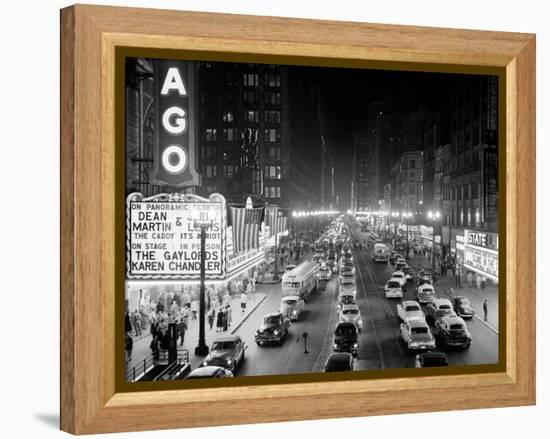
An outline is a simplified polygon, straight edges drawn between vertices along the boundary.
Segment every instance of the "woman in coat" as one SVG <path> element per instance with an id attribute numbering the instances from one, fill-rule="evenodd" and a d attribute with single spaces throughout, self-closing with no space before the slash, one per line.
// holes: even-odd
<path id="1" fill-rule="evenodd" d="M 217 315 L 217 319 L 216 324 L 217 328 L 216 332 L 218 332 L 222 331 L 223 327 L 223 312 L 221 308 L 218 311 Z"/>

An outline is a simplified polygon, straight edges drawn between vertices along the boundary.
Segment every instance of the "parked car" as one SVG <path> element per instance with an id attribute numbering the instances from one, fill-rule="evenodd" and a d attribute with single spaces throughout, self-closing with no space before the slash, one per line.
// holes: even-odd
<path id="1" fill-rule="evenodd" d="M 350 322 L 355 324 L 361 332 L 363 325 L 361 313 L 358 306 L 355 302 L 354 304 L 347 304 L 342 306 L 339 311 L 339 322 Z"/>
<path id="2" fill-rule="evenodd" d="M 427 304 L 427 315 L 428 319 L 434 322 L 442 317 L 449 315 L 456 315 L 453 309 L 451 301 L 448 299 L 442 298 L 438 298 Z"/>
<path id="3" fill-rule="evenodd" d="M 436 297 L 435 291 L 433 286 L 430 284 L 422 284 L 417 288 L 416 293 L 416 297 L 417 301 L 421 304 L 431 303 Z"/>
<path id="4" fill-rule="evenodd" d="M 458 316 L 462 317 L 464 319 L 470 319 L 474 317 L 475 311 L 471 305 L 470 300 L 463 296 L 457 296 L 452 299 L 453 308 Z"/>
<path id="5" fill-rule="evenodd" d="M 212 344 L 210 352 L 207 356 L 201 366 L 219 366 L 228 369 L 234 373 L 237 367 L 238 367 L 245 361 L 245 355 L 246 345 L 238 335 L 226 335 L 215 339 Z"/>
<path id="6" fill-rule="evenodd" d="M 407 265 L 406 265 L 400 269 L 403 271 L 407 282 L 412 280 L 413 278 L 413 270 L 411 266 Z"/>
<path id="7" fill-rule="evenodd" d="M 337 352 L 348 352 L 355 356 L 357 355 L 358 343 L 358 330 L 355 324 L 350 322 L 341 322 L 336 325 L 334 333 L 333 340 L 333 350 Z"/>
<path id="8" fill-rule="evenodd" d="M 193 370 L 186 378 L 187 380 L 192 379 L 222 378 L 233 377 L 233 373 L 229 370 L 223 367 L 217 366 L 206 366 L 202 367 L 199 367 Z"/>
<path id="9" fill-rule="evenodd" d="M 446 356 L 444 353 L 436 351 L 431 351 L 427 352 L 424 352 L 416 355 L 415 362 L 415 368 L 434 367 L 443 367 L 448 366 L 448 361 Z"/>
<path id="10" fill-rule="evenodd" d="M 334 353 L 329 356 L 325 364 L 324 372 L 354 371 L 354 360 L 353 355 L 347 352 L 340 352 L 338 353 Z"/>
<path id="11" fill-rule="evenodd" d="M 472 342 L 472 337 L 466 326 L 464 320 L 460 317 L 456 315 L 447 315 L 435 321 L 435 330 L 437 341 L 444 346 L 449 347 L 454 347 L 468 349 Z"/>
<path id="12" fill-rule="evenodd" d="M 385 297 L 388 298 L 402 298 L 403 296 L 403 289 L 401 281 L 398 279 L 391 278 L 393 279 L 388 280 L 384 287 Z"/>
<path id="13" fill-rule="evenodd" d="M 409 351 L 418 350 L 432 350 L 436 348 L 436 344 L 434 336 L 433 336 L 427 323 L 421 320 L 410 320 L 400 325 L 400 330 L 401 336 Z"/>
<path id="14" fill-rule="evenodd" d="M 279 309 L 283 316 L 291 320 L 298 320 L 303 312 L 305 306 L 305 302 L 299 295 L 295 295 L 282 296 L 280 307 Z"/>
<path id="15" fill-rule="evenodd" d="M 407 321 L 416 319 L 421 320 L 425 320 L 425 315 L 420 306 L 418 302 L 414 301 L 404 301 L 396 306 L 397 310 L 398 316 L 403 323 Z"/>

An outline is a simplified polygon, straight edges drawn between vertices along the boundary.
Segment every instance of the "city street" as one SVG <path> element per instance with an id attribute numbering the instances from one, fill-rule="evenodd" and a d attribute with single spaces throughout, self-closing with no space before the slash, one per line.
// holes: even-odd
<path id="1" fill-rule="evenodd" d="M 332 279 L 323 285 L 316 294 L 312 295 L 300 320 L 292 323 L 289 336 L 282 346 L 257 346 L 254 341 L 254 333 L 261 323 L 263 316 L 278 309 L 281 297 L 280 288 L 272 288 L 270 294 L 240 328 L 237 332 L 248 345 L 245 362 L 242 369 L 238 371 L 239 375 L 265 375 L 322 371 L 326 360 L 332 352 L 332 335 L 338 319 L 337 312 L 337 276 L 333 275 Z M 415 353 L 408 353 L 400 335 L 396 306 L 401 300 L 384 298 L 383 286 L 393 273 L 392 265 L 385 263 L 373 263 L 372 258 L 372 250 L 354 251 L 356 265 L 357 301 L 363 320 L 363 330 L 360 335 L 356 370 L 365 370 L 414 367 Z M 480 319 L 475 318 L 466 322 L 473 339 L 471 347 L 466 350 L 445 350 L 450 365 L 470 365 L 493 364 L 498 363 L 498 333 Z M 414 300 L 414 290 L 413 283 L 409 282 L 403 300 Z M 307 346 L 308 354 L 304 354 L 304 344 L 302 336 L 304 332 L 308 333 Z M 447 297 L 444 291 L 439 289 L 436 282 L 436 292 L 439 297 Z"/>

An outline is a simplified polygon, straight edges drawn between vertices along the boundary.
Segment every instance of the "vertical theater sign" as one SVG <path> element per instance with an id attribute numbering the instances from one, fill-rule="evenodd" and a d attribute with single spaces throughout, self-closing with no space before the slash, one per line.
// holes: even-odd
<path id="1" fill-rule="evenodd" d="M 154 168 L 151 182 L 156 185 L 180 188 L 200 185 L 200 178 L 196 168 L 196 152 L 195 123 L 196 117 L 194 113 L 195 103 L 193 73 L 193 66 L 191 62 L 177 61 L 157 60 L 155 64 L 155 92 L 158 105 L 156 105 L 157 136 L 153 153 Z"/>
<path id="2" fill-rule="evenodd" d="M 195 195 L 192 188 L 200 185 L 200 176 L 196 169 L 197 147 L 195 132 L 195 107 L 193 63 L 182 61 L 156 60 L 154 69 L 156 125 L 156 135 L 153 152 L 153 170 L 150 183 L 162 187 L 165 193 L 146 198 L 140 193 L 131 193 L 126 200 L 126 245 L 127 249 L 126 268 L 128 279 L 168 279 L 181 280 L 200 279 L 201 227 L 207 226 L 205 245 L 205 278 L 210 279 L 223 279 L 226 271 L 225 241 L 226 235 L 226 210 L 224 197 L 219 194 L 213 194 L 207 199 Z"/>

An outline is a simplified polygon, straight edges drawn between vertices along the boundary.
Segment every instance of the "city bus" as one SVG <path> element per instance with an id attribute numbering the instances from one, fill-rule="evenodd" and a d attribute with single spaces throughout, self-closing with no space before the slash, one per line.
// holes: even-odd
<path id="1" fill-rule="evenodd" d="M 309 298 L 310 294 L 317 289 L 319 278 L 319 265 L 312 261 L 304 261 L 291 270 L 283 274 L 282 283 L 282 296 L 300 296 L 305 302 Z"/>

